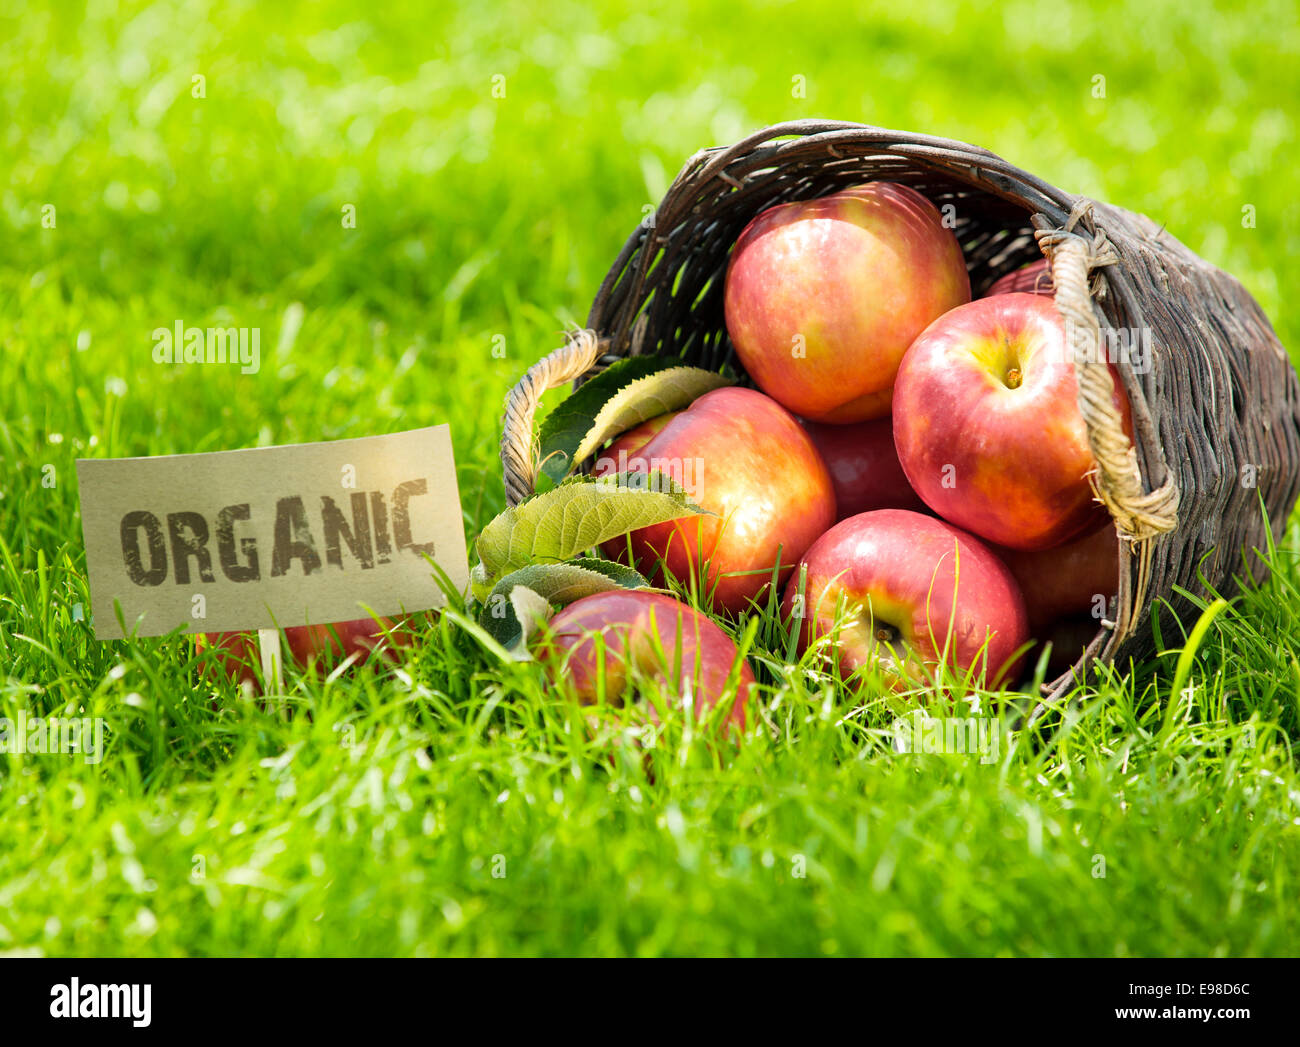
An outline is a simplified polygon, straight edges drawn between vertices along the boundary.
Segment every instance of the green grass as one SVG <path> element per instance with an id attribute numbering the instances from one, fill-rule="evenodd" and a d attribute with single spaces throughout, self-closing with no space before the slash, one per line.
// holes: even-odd
<path id="1" fill-rule="evenodd" d="M 1041 11 L 1039 3 L 892 5 L 852 18 L 841 3 L 674 3 L 657 15 L 606 5 L 464 4 L 420 17 L 402 6 L 123 4 L 117 16 L 17 3 L 0 12 L 0 229 L 0 715 L 102 715 L 109 740 L 102 764 L 51 755 L 0 756 L 0 951 L 51 954 L 965 954 L 1230 955 L 1293 953 L 1300 938 L 1300 774 L 1293 748 L 1300 735 L 1300 529 L 1287 532 L 1270 585 L 1218 610 L 1190 644 L 1164 619 L 1165 655 L 1118 673 L 1049 714 L 1036 732 L 1009 734 L 996 760 L 893 752 L 890 729 L 904 705 L 867 681 L 841 687 L 814 667 L 784 668 L 784 637 L 762 620 L 754 653 L 764 681 L 759 722 L 736 754 L 723 756 L 678 724 L 655 743 L 651 771 L 607 723 L 597 733 L 533 665 L 506 662 L 445 614 L 396 669 L 362 668 L 330 680 L 289 674 L 285 699 L 262 706 L 201 678 L 188 640 L 93 641 L 73 459 L 201 451 L 348 437 L 450 422 L 470 535 L 503 505 L 495 448 L 502 398 L 514 379 L 585 312 L 613 254 L 689 153 L 783 118 L 822 115 L 945 134 L 987 146 L 1058 185 L 1151 214 L 1192 248 L 1241 277 L 1295 349 L 1300 323 L 1284 296 L 1284 260 L 1300 257 L 1300 205 L 1288 179 L 1300 94 L 1300 32 L 1286 3 L 1242 10 L 1168 2 Z M 153 365 L 149 331 L 180 319 L 198 327 L 218 320 L 263 329 L 263 370 L 255 376 Z M 275 348 L 294 302 L 305 310 L 297 339 Z"/>

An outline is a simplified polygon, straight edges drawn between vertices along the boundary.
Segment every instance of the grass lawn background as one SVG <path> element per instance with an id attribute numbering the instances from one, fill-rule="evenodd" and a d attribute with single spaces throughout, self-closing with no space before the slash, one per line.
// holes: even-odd
<path id="1" fill-rule="evenodd" d="M 399 668 L 287 680 L 293 717 L 200 680 L 188 639 L 96 643 L 75 607 L 89 607 L 73 459 L 179 453 L 360 436 L 450 422 L 469 536 L 503 506 L 496 446 L 503 395 L 521 372 L 584 315 L 621 243 L 691 153 L 779 120 L 820 115 L 946 135 L 983 145 L 1062 187 L 1144 212 L 1247 284 L 1292 350 L 1300 346 L 1293 296 L 1300 216 L 1291 170 L 1300 95 L 1300 30 L 1292 5 L 911 3 L 856 7 L 806 0 L 780 4 L 457 4 L 434 8 L 341 4 L 2 4 L 0 14 L 0 580 L 0 714 L 104 716 L 110 741 L 102 764 L 46 754 L 0 757 L 0 951 L 28 954 L 1265 954 L 1294 952 L 1300 937 L 1300 777 L 1292 747 L 1300 737 L 1300 533 L 1288 531 L 1271 585 L 1218 615 L 1175 677 L 1183 637 L 1166 623 L 1168 654 L 1104 683 L 986 765 L 968 757 L 893 755 L 888 728 L 901 706 L 871 690 L 838 691 L 814 674 L 779 673 L 769 621 L 760 633 L 766 725 L 725 765 L 688 737 L 666 737 L 653 781 L 634 758 L 609 764 L 569 705 L 530 665 L 504 664 L 446 616 Z M 261 373 L 153 364 L 151 330 L 177 322 L 262 328 Z M 285 336 L 295 302 L 304 310 L 296 339 Z"/>

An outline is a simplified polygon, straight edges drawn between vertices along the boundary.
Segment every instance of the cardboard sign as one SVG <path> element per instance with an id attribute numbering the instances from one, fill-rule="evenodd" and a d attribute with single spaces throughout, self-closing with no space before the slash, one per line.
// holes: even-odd
<path id="1" fill-rule="evenodd" d="M 120 603 L 128 634 L 161 635 L 185 625 L 192 632 L 235 631 L 329 623 L 427 610 L 445 602 L 426 555 L 439 565 L 462 591 L 468 584 L 467 554 L 449 428 L 443 425 L 403 433 L 319 443 L 197 454 L 77 462 L 95 635 L 102 640 L 123 637 L 113 603 Z"/>

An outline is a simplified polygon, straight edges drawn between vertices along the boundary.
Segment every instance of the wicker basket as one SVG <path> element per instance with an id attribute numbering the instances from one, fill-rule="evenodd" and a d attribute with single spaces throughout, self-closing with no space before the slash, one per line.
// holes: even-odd
<path id="1" fill-rule="evenodd" d="M 507 501 L 513 505 L 533 491 L 537 468 L 533 420 L 539 396 L 548 388 L 588 377 L 620 357 L 645 353 L 674 354 L 697 366 L 739 370 L 723 320 L 723 283 L 731 247 L 750 218 L 775 203 L 821 196 L 864 181 L 887 180 L 914 186 L 954 220 L 976 297 L 999 277 L 1045 253 L 1052 263 L 1056 301 L 1078 364 L 1079 400 L 1098 468 L 1093 484 L 1122 536 L 1118 595 L 1081 660 L 1046 689 L 1061 692 L 1096 658 L 1111 662 L 1152 653 L 1152 605 L 1164 601 L 1185 621 L 1195 608 L 1179 589 L 1202 595 L 1206 583 L 1229 596 L 1246 570 L 1259 580 L 1268 568 L 1252 551 L 1266 546 L 1261 497 L 1275 538 L 1281 536 L 1300 487 L 1300 384 L 1293 366 L 1262 311 L 1237 280 L 1202 260 L 1146 217 L 1063 192 L 985 150 L 952 140 L 849 123 L 807 120 L 772 126 L 726 148 L 705 149 L 687 161 L 654 215 L 633 232 L 595 296 L 587 327 L 530 369 L 508 397 L 501 448 Z M 1112 406 L 1109 358 L 1113 358 L 1132 407 L 1134 440 L 1127 439 Z M 1149 336 L 1149 362 L 1112 350 L 1122 332 Z"/>

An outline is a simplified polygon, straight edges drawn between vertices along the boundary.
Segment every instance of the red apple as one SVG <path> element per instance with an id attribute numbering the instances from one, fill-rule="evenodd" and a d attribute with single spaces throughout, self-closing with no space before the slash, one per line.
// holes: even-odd
<path id="1" fill-rule="evenodd" d="M 381 655 L 391 660 L 395 657 L 391 646 L 410 646 L 414 636 L 408 625 L 410 619 L 382 618 L 378 621 L 368 618 L 331 624 L 284 628 L 282 648 L 288 647 L 287 659 L 304 668 L 313 662 L 344 658 L 356 653 L 362 661 L 372 656 L 376 648 L 383 644 Z M 228 676 L 242 683 L 254 683 L 256 679 L 255 667 L 261 665 L 256 633 L 244 632 L 200 633 L 196 638 L 198 648 L 213 647 L 215 659 Z M 392 638 L 391 645 L 385 642 L 384 632 L 387 628 Z"/>
<path id="2" fill-rule="evenodd" d="M 688 686 L 693 695 L 696 714 L 701 716 L 725 698 L 729 679 L 736 685 L 736 697 L 726 721 L 743 730 L 746 705 L 756 690 L 756 680 L 746 659 L 737 664 L 738 651 L 732 640 L 708 617 L 670 596 L 643 591 L 611 591 L 583 597 L 557 613 L 550 621 L 539 647 L 539 659 L 548 666 L 555 680 L 566 679 L 585 705 L 597 702 L 602 683 L 606 702 L 620 705 L 628 695 L 628 683 L 635 674 L 648 675 L 682 695 Z M 647 716 L 658 723 L 658 713 L 651 705 Z"/>
<path id="3" fill-rule="evenodd" d="M 1094 496 L 1087 476 L 1095 467 L 1078 405 L 1075 369 L 1067 348 L 1064 324 L 1051 299 L 1023 293 L 1009 293 L 974 301 L 939 318 L 917 338 L 903 360 L 895 389 L 894 432 L 897 451 L 908 480 L 928 505 L 947 520 L 991 542 L 1017 549 L 1042 549 L 1060 545 L 1100 525 L 1107 517 Z M 1115 369 L 1114 403 L 1131 435 L 1128 404 Z"/>
<path id="4" fill-rule="evenodd" d="M 1037 294 L 1050 297 L 1054 295 L 1054 285 L 1047 259 L 1043 258 L 1026 265 L 1001 277 L 989 288 L 984 297 L 1017 292 Z"/>
<path id="5" fill-rule="evenodd" d="M 923 511 L 927 508 L 907 481 L 895 451 L 892 422 L 888 417 L 850 425 L 829 425 L 812 422 L 803 422 L 830 474 L 837 504 L 837 519 L 843 519 L 874 509 L 895 508 Z"/>
<path id="6" fill-rule="evenodd" d="M 639 529 L 630 535 L 631 561 L 650 577 L 662 567 L 679 579 L 695 578 L 703 593 L 711 593 L 714 607 L 739 613 L 768 586 L 779 556 L 783 577 L 809 546 L 835 521 L 835 502 L 831 479 L 812 441 L 794 417 L 773 400 L 755 390 L 728 387 L 709 392 L 672 417 L 630 454 L 619 455 L 621 438 L 594 463 L 594 475 L 658 470 L 686 488 L 695 502 L 714 515 L 696 516 Z M 629 539 L 621 537 L 605 544 L 605 555 L 628 560 Z"/>
<path id="7" fill-rule="evenodd" d="M 841 597 L 852 614 L 838 634 L 837 659 L 845 676 L 868 665 L 877 665 L 895 687 L 923 682 L 925 671 L 943 662 L 959 670 L 975 669 L 975 679 L 998 684 L 1016 670 L 1016 652 L 1030 638 L 1023 599 L 1009 570 L 983 542 L 942 520 L 906 510 L 882 510 L 854 516 L 835 525 L 810 548 L 801 561 L 807 572 L 802 599 L 799 603 L 800 573 L 794 573 L 787 587 L 782 608 L 786 616 L 800 622 L 800 650 L 831 631 Z"/>
<path id="8" fill-rule="evenodd" d="M 876 181 L 817 199 L 780 204 L 763 211 L 743 231 L 730 258 L 725 287 L 725 324 L 742 365 L 758 387 L 795 413 L 811 420 L 844 424 L 887 416 L 898 363 L 915 337 L 938 316 L 970 299 L 969 279 L 959 243 L 932 203 L 910 187 Z"/>
<path id="9" fill-rule="evenodd" d="M 1016 579 L 1024 596 L 1031 629 L 1036 636 L 1044 636 L 1048 627 L 1057 620 L 1069 616 L 1091 614 L 1100 594 L 1106 601 L 1118 591 L 1119 556 L 1118 537 L 1113 523 L 1108 522 L 1095 531 L 1057 548 L 1035 551 L 998 548 L 998 552 Z M 1094 631 L 1098 626 L 1095 616 L 1092 620 Z"/>

